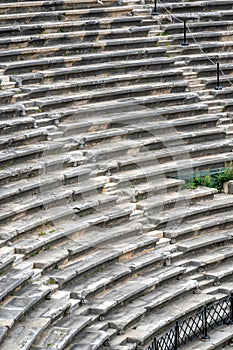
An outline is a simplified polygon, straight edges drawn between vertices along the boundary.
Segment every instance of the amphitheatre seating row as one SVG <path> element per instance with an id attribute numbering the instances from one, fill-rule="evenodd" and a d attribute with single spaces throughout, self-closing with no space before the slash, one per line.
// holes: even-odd
<path id="1" fill-rule="evenodd" d="M 155 335 L 172 326 L 176 319 L 187 316 L 204 305 L 220 299 L 230 292 L 232 277 L 232 212 L 231 197 L 216 194 L 214 190 L 205 188 L 191 191 L 181 189 L 185 181 L 169 177 L 196 171 L 220 168 L 232 160 L 232 143 L 218 122 L 221 118 L 227 118 L 230 108 L 229 93 L 213 95 L 211 105 L 205 95 L 194 92 L 182 66 L 194 71 L 208 89 L 209 79 L 214 77 L 215 69 L 199 52 L 196 44 L 181 49 L 179 27 L 167 25 L 168 17 L 165 10 L 161 28 L 153 27 L 154 20 L 148 13 L 148 5 L 123 4 L 119 6 L 114 0 L 101 2 L 67 0 L 60 2 L 26 1 L 18 3 L 8 2 L 0 5 L 1 36 L 0 45 L 1 50 L 0 67 L 4 91 L 0 93 L 1 133 L 0 139 L 1 189 L 0 196 L 2 203 L 0 218 L 2 225 L 0 237 L 1 280 L 0 333 L 3 349 L 14 348 L 16 337 L 22 349 L 103 349 L 107 344 L 111 349 L 126 350 L 148 345 Z M 206 41 L 206 32 L 218 23 L 218 31 L 207 36 L 213 40 L 226 39 L 221 43 L 231 51 L 231 28 L 227 23 L 231 18 L 231 1 L 220 0 L 216 2 L 173 2 L 167 7 L 180 16 L 193 9 L 201 19 L 211 20 L 206 30 L 202 24 L 190 23 L 190 28 L 200 33 L 198 39 Z M 218 41 L 208 46 L 208 51 L 213 59 L 221 57 L 225 72 L 230 76 L 232 68 Z M 214 111 L 215 105 L 219 108 L 218 99 L 222 101 L 222 107 L 218 112 Z M 157 35 L 163 30 L 169 35 Z M 208 6 L 209 12 L 202 11 Z M 180 53 L 173 57 L 176 50 Z"/>

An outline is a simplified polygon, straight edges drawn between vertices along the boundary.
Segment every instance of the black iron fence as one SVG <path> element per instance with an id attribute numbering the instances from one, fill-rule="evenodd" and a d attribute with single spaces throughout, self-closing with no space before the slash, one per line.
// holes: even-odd
<path id="1" fill-rule="evenodd" d="M 207 307 L 206 306 L 199 312 L 191 316 L 184 320 L 180 321 L 176 321 L 175 325 L 170 330 L 160 337 L 154 340 L 145 350 L 177 350 L 183 345 L 192 340 L 201 336 L 203 340 L 211 338 L 208 334 L 209 330 L 210 330 L 223 324 L 233 324 L 233 291 L 231 294 L 220 301 L 213 304 Z"/>

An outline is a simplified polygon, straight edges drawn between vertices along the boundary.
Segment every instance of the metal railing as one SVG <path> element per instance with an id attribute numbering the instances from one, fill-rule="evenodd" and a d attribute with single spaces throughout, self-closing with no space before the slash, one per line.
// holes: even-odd
<path id="1" fill-rule="evenodd" d="M 233 324 L 233 291 L 231 294 L 220 301 L 213 304 L 207 307 L 206 306 L 199 312 L 191 316 L 184 320 L 180 321 L 176 321 L 175 325 L 167 332 L 159 338 L 155 338 L 151 344 L 145 350 L 177 350 L 183 345 L 192 340 L 201 336 L 203 340 L 204 339 L 209 339 L 208 331 L 214 328 L 224 324 Z"/>

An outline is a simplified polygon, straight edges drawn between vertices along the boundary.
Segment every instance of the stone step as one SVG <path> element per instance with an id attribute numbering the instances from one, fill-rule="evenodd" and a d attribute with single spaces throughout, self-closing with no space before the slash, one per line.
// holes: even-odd
<path id="1" fill-rule="evenodd" d="M 80 65 L 85 65 L 101 63 L 105 63 L 115 61 L 145 59 L 153 58 L 162 56 L 166 49 L 156 47 L 140 48 L 134 48 L 126 50 L 122 49 L 117 51 L 109 51 L 94 53 L 89 53 L 79 54 L 75 48 L 76 47 L 65 48 L 65 52 L 70 51 L 65 56 L 61 56 L 62 52 L 62 47 L 57 48 L 56 46 L 55 52 L 51 51 L 52 57 L 49 57 L 46 50 L 46 57 L 40 57 L 36 52 L 30 53 L 29 54 L 30 59 L 27 59 L 27 54 L 24 54 L 21 50 L 22 57 L 14 57 L 14 50 L 13 52 L 13 58 L 10 57 L 7 63 L 6 61 L 9 57 L 3 56 L 2 57 L 5 62 L 1 64 L 5 66 L 5 72 L 11 74 L 12 72 L 10 79 L 16 81 L 20 84 L 22 72 L 29 72 L 33 69 L 34 71 L 40 69 L 42 70 L 63 67 L 68 67 L 71 62 L 73 67 Z M 75 72 L 72 68 L 71 77 L 75 77 Z M 40 73 L 44 75 L 46 81 L 46 71 Z M 42 56 L 43 53 L 43 48 L 39 51 Z M 33 53 L 38 57 L 32 59 Z M 17 74 L 15 77 L 13 71 L 17 70 Z M 28 76 L 33 78 L 33 75 L 28 73 Z M 15 101 L 17 96 L 13 96 Z M 69 69 L 67 69 L 67 74 L 69 73 Z M 9 50 L 6 54 L 10 54 Z M 80 72 L 80 68 L 76 73 Z M 37 83 L 37 79 L 35 79 L 35 83 Z M 59 80 L 59 75 L 56 79 Z M 26 76 L 24 80 L 26 80 L 27 74 Z M 36 74 L 35 78 L 37 78 Z M 51 82 L 52 76 L 50 80 Z"/>
<path id="2" fill-rule="evenodd" d="M 216 194 L 216 189 L 211 189 L 204 187 L 199 187 L 195 190 L 191 190 L 183 189 L 178 192 L 168 193 L 155 196 L 157 197 L 142 200 L 137 204 L 137 208 L 149 214 L 151 219 L 156 222 L 160 222 L 160 216 L 163 216 L 167 209 L 172 208 L 171 212 L 175 211 L 179 208 L 184 211 L 182 216 L 180 211 L 180 219 L 184 217 L 186 213 L 185 208 L 198 201 L 204 201 L 212 197 L 215 192 Z M 229 205 L 233 204 L 228 201 L 227 204 Z M 205 209 L 205 202 L 203 205 Z M 170 216 L 172 217 L 172 212 Z M 170 212 L 170 210 L 167 211 Z"/>
<path id="3" fill-rule="evenodd" d="M 0 297 L 1 301 L 6 297 L 12 293 L 17 289 L 19 289 L 23 287 L 26 283 L 31 278 L 33 274 L 33 270 L 29 269 L 21 268 L 21 270 L 19 265 L 18 268 L 11 269 L 9 272 L 7 272 L 1 276 L 0 282 L 1 290 Z"/>
<path id="4" fill-rule="evenodd" d="M 189 162 L 181 161 L 183 160 L 178 161 L 168 162 L 164 164 L 161 164 L 159 168 L 151 167 L 148 166 L 142 169 L 135 169 L 127 171 L 117 174 L 113 174 L 110 178 L 112 182 L 117 183 L 121 186 L 128 184 L 135 184 L 139 182 L 144 182 L 149 180 L 155 176 L 160 176 L 161 179 L 161 172 L 165 176 L 174 176 L 178 173 L 184 177 L 190 176 L 193 172 L 203 171 L 212 168 L 218 169 L 225 166 L 225 162 L 232 160 L 232 153 L 226 153 L 218 155 L 213 155 L 197 158 L 192 161 L 192 170 L 190 170 L 190 166 Z"/>
<path id="5" fill-rule="evenodd" d="M 65 106 L 70 107 L 81 106 L 90 102 L 106 101 L 118 99 L 135 96 L 135 97 L 149 95 L 155 95 L 155 99 L 160 103 L 159 95 L 166 95 L 170 93 L 181 92 L 185 91 L 187 84 L 184 80 L 180 82 L 160 84 L 152 84 L 152 82 L 149 86 L 146 84 L 140 84 L 129 86 L 116 87 L 103 89 L 99 89 L 93 92 L 85 92 L 77 94 L 65 95 L 58 95 L 50 97 L 37 99 L 34 100 L 35 105 L 39 107 L 43 111 L 50 111 L 55 108 L 62 108 Z"/>
<path id="6" fill-rule="evenodd" d="M 36 127 L 36 123 L 35 119 L 30 116 L 26 117 L 16 118 L 5 120 L 1 120 L 0 123 L 0 138 L 2 134 L 3 135 L 10 133 L 19 131 L 24 130 L 31 129 L 35 127 Z"/>
<path id="7" fill-rule="evenodd" d="M 177 227 L 173 230 L 172 228 L 168 229 L 164 232 L 165 237 L 175 240 L 179 241 L 180 239 L 189 238 L 193 237 L 194 235 L 199 236 L 204 233 L 207 234 L 211 232 L 218 232 L 223 229 L 227 229 L 231 228 L 232 224 L 232 211 L 228 211 L 226 215 L 223 218 L 222 213 L 218 214 L 217 213 L 213 216 L 207 216 L 196 219 L 180 224 L 178 228 Z"/>
<path id="8" fill-rule="evenodd" d="M 231 196 L 217 194 L 211 200 L 211 196 L 208 197 L 208 201 L 204 202 L 196 203 L 192 206 L 188 206 L 188 202 L 179 208 L 177 203 L 174 209 L 167 210 L 163 210 L 163 211 L 157 220 L 161 228 L 161 225 L 167 225 L 169 226 L 176 225 L 176 222 L 186 221 L 192 219 L 199 218 L 202 216 L 218 213 L 222 212 L 222 211 L 226 212 L 232 209 L 231 207 L 233 202 Z M 214 189 L 210 189 L 213 195 L 218 191 Z M 156 213 L 155 211 L 153 216 L 156 221 Z M 180 191 L 179 194 L 183 194 Z M 197 190 L 200 188 L 198 186 Z"/>
<path id="9" fill-rule="evenodd" d="M 112 17 L 99 18 L 94 20 L 88 19 L 82 19 L 78 20 L 66 21 L 46 22 L 23 24 L 3 25 L 0 29 L 1 37 L 17 36 L 28 35 L 33 35 L 64 32 L 70 32 L 80 30 L 91 30 L 108 29 L 121 28 L 126 27 L 132 25 L 149 25 L 149 18 L 146 16 L 129 16 L 128 16 L 112 18 Z"/>
<path id="10" fill-rule="evenodd" d="M 52 56 L 53 57 L 60 56 L 63 51 L 65 55 L 65 54 L 72 55 L 77 54 L 87 55 L 87 58 L 104 58 L 103 52 L 107 51 L 110 57 L 114 57 L 114 52 L 116 52 L 116 58 L 120 55 L 121 50 L 125 51 L 132 50 L 147 51 L 147 49 L 155 49 L 155 45 L 156 47 L 156 51 L 162 53 L 166 50 L 157 46 L 156 45 L 158 38 L 154 37 L 144 37 L 146 38 L 138 37 L 140 38 L 131 37 L 133 38 L 108 40 L 106 41 L 100 40 L 93 42 L 85 42 L 68 44 L 66 45 L 60 44 L 58 49 L 57 45 L 44 47 L 43 46 L 30 48 L 30 47 L 21 48 L 20 50 L 15 49 L 9 50 L 2 50 L 2 62 L 8 62 L 18 60 L 32 60 L 37 58 L 37 64 L 41 64 L 38 58 L 43 59 L 43 57 L 48 59 Z M 15 75 L 11 75 L 11 79 L 13 79 Z M 65 56 L 66 58 L 70 56 Z"/>
<path id="11" fill-rule="evenodd" d="M 100 245 L 100 247 L 96 246 L 96 249 L 91 251 L 91 252 L 77 258 L 64 266 L 62 270 L 58 271 L 54 270 L 48 272 L 47 276 L 50 280 L 55 282 L 62 286 L 72 281 L 73 283 L 78 279 L 82 281 L 84 276 L 91 273 L 97 269 L 101 269 L 106 264 L 110 266 L 113 263 L 124 260 L 124 256 L 129 257 L 148 249 L 154 249 L 154 247 L 158 241 L 160 233 L 156 231 L 152 231 L 140 237 L 134 236 L 127 239 L 121 237 L 113 243 L 108 243 L 107 239 L 103 250 L 104 241 L 102 237 L 102 243 L 95 242 Z M 78 288 L 73 289 L 72 297 L 80 297 L 80 295 L 87 295 L 93 293 L 100 288 L 103 287 L 103 280 L 105 281 L 106 285 L 118 277 L 119 279 L 119 271 L 120 271 L 120 278 L 125 274 L 129 274 L 131 267 L 130 263 L 127 262 L 123 270 L 116 271 L 111 276 L 111 270 L 109 277 L 105 276 L 105 278 L 99 279 L 99 282 L 94 280 L 94 284 L 86 289 L 85 288 L 86 281 L 80 284 Z M 161 255 L 156 258 L 161 260 Z M 91 247 L 90 242 L 89 244 L 89 250 Z M 148 265 L 144 262 L 144 266 Z M 140 269 L 135 267 L 134 269 Z M 109 280 L 107 284 L 107 279 Z M 75 251 L 75 244 L 74 249 Z"/>
<path id="12" fill-rule="evenodd" d="M 123 344 L 130 340 L 130 343 L 139 343 L 147 345 L 152 341 L 156 334 L 161 333 L 161 331 L 164 327 L 168 328 L 168 326 L 172 327 L 176 320 L 187 315 L 188 314 L 197 312 L 200 308 L 206 304 L 213 302 L 216 299 L 212 296 L 202 293 L 200 294 L 194 294 L 192 295 L 188 294 L 176 300 L 176 303 L 171 305 L 169 304 L 155 311 L 148 315 L 145 320 L 139 320 L 137 324 L 132 328 L 127 329 L 127 330 L 118 344 Z"/>
<path id="13" fill-rule="evenodd" d="M 51 172 L 52 170 L 56 170 L 66 168 L 70 166 L 75 166 L 80 165 L 81 160 L 84 160 L 80 153 L 78 158 L 78 152 L 76 152 L 76 158 L 74 161 L 70 155 L 61 153 L 62 154 L 56 154 L 56 148 L 53 155 L 52 148 L 50 153 L 44 153 L 44 157 L 40 157 L 37 159 L 33 159 L 25 160 L 22 162 L 15 162 L 15 164 L 8 164 L 7 166 L 3 166 L 1 170 L 0 177 L 0 181 L 1 185 L 8 184 L 21 179 L 25 179 L 33 177 L 42 175 L 44 171 Z"/>
<path id="14" fill-rule="evenodd" d="M 128 188 L 123 189 L 118 191 L 119 192 L 115 192 L 120 195 L 124 195 L 136 202 L 139 200 L 147 198 L 154 198 L 155 195 L 168 193 L 176 191 L 180 191 L 185 182 L 183 180 L 179 180 L 170 178 L 165 178 L 163 179 L 151 180 L 144 184 L 137 184 Z"/>
<path id="15" fill-rule="evenodd" d="M 70 183 L 80 181 L 82 180 L 85 175 L 87 178 L 90 173 L 90 168 L 84 167 L 79 167 L 75 168 L 66 168 L 64 172 L 62 168 L 56 171 L 48 173 L 42 171 L 39 175 L 39 178 L 31 179 L 29 184 L 27 179 L 18 180 L 11 184 L 2 185 L 1 197 L 2 203 L 7 202 L 15 197 L 21 197 L 27 195 L 31 193 L 38 194 L 42 192 L 53 191 L 57 188 Z"/>
<path id="16" fill-rule="evenodd" d="M 31 119 L 29 125 L 29 119 L 26 119 L 26 124 L 22 123 L 22 125 L 19 121 L 19 128 L 16 127 L 18 126 L 12 121 L 14 120 L 10 120 L 10 123 L 3 122 L 3 130 L 4 134 L 7 133 L 7 135 L 0 135 L 0 150 L 2 150 L 5 154 L 7 148 L 12 150 L 16 147 L 24 146 L 29 145 L 36 143 L 42 142 L 46 143 L 48 139 L 48 132 L 47 130 L 43 128 L 31 130 L 26 128 L 25 124 L 31 126 L 35 126 L 35 121 L 33 121 L 33 125 L 31 125 L 32 121 Z M 10 133 L 10 129 L 9 131 L 11 125 L 17 128 L 16 132 L 14 132 Z M 25 128 L 26 129 L 22 130 L 18 131 L 21 127 L 23 129 L 24 126 Z M 16 152 L 18 151 L 15 148 Z"/>
<path id="17" fill-rule="evenodd" d="M 140 297 L 135 300 L 133 300 L 130 304 L 112 311 L 111 313 L 107 313 L 105 317 L 105 321 L 108 321 L 111 327 L 117 329 L 119 333 L 124 331 L 127 327 L 131 327 L 139 320 L 143 317 L 147 317 L 147 314 L 152 313 L 156 309 L 163 307 L 163 305 L 170 303 L 176 303 L 176 299 L 182 295 L 182 297 L 193 292 L 198 286 L 197 281 L 193 280 L 185 280 L 180 281 L 175 281 L 172 283 L 168 283 L 163 286 L 159 286 L 149 293 Z"/>
<path id="18" fill-rule="evenodd" d="M 66 63 L 72 62 L 73 66 L 75 62 L 78 67 L 57 68 L 40 71 L 33 73 L 18 74 L 10 78 L 15 81 L 16 81 L 19 86 L 27 84 L 44 83 L 48 82 L 49 83 L 63 79 L 75 79 L 73 78 L 83 79 L 89 77 L 100 77 L 116 74 L 128 74 L 132 72 L 157 69 L 157 70 L 170 69 L 174 62 L 174 59 L 166 58 L 160 58 L 156 60 L 152 58 L 145 58 L 138 60 L 128 60 L 124 61 L 100 63 L 96 64 L 80 65 L 81 59 L 80 55 L 76 55 L 78 56 L 66 57 L 61 60 L 58 56 L 58 62 L 60 62 L 60 67 L 64 67 Z M 18 70 L 22 68 L 23 70 L 27 69 L 27 63 L 28 63 L 29 68 L 35 64 L 35 59 L 27 62 L 22 61 L 7 64 L 10 70 L 16 69 Z M 56 58 L 49 60 L 51 64 L 56 62 Z"/>
<path id="19" fill-rule="evenodd" d="M 223 20 L 216 21 L 210 20 L 207 22 L 188 22 L 187 25 L 188 29 L 195 35 L 199 32 L 203 32 L 212 30 L 214 31 L 225 30 L 223 31 L 232 30 L 233 28 L 232 24 L 231 22 L 226 20 L 222 21 Z M 183 23 L 172 23 L 174 24 L 162 25 L 161 29 L 168 35 L 173 34 L 183 33 Z"/>
<path id="20" fill-rule="evenodd" d="M 0 152 L 0 161 L 1 167 L 4 171 L 5 166 L 9 166 L 17 164 L 23 160 L 24 161 L 31 159 L 36 159 L 40 158 L 43 154 L 47 155 L 50 154 L 56 154 L 62 149 L 63 145 L 64 144 L 57 142 L 45 141 L 42 143 L 33 144 L 21 146 L 17 148 L 10 149 L 9 151 L 5 149 Z M 5 169 L 6 172 L 8 170 L 6 169 Z"/>
<path id="21" fill-rule="evenodd" d="M 142 84 L 148 83 L 153 84 L 158 91 L 158 93 L 163 92 L 169 91 L 169 87 L 174 92 L 177 85 L 182 83 L 182 77 L 169 75 L 167 76 L 168 82 L 161 82 L 165 75 L 159 75 L 160 72 L 146 71 L 141 73 L 135 74 L 136 73 L 128 74 L 121 74 L 112 76 L 75 80 L 71 79 L 64 83 L 60 82 L 60 83 L 37 85 L 31 85 L 23 86 L 19 89 L 23 92 L 22 97 L 18 94 L 15 100 L 19 101 L 23 98 L 24 99 L 38 98 L 42 97 L 68 93 L 76 93 L 78 92 L 82 94 L 85 91 L 90 91 L 105 88 L 125 87 L 133 84 L 135 85 L 139 83 Z M 184 86 L 186 84 L 183 80 Z"/>
<path id="22" fill-rule="evenodd" d="M 88 105 L 79 107 L 65 108 L 52 111 L 55 115 L 59 114 L 59 117 L 66 118 L 69 116 L 73 116 L 78 113 L 80 118 L 94 116 L 96 117 L 101 115 L 102 116 L 104 112 L 109 115 L 113 113 L 117 113 L 130 112 L 135 113 L 139 111 L 139 109 L 144 112 L 147 107 L 147 111 L 154 107 L 158 108 L 162 108 L 166 107 L 171 108 L 175 104 L 179 107 L 185 103 L 186 104 L 199 103 L 199 98 L 197 94 L 188 92 L 184 93 L 176 93 L 165 94 L 157 96 L 141 97 L 136 97 L 133 99 L 120 99 L 116 102 L 112 101 L 101 102 L 95 103 L 88 103 Z"/>
<path id="23" fill-rule="evenodd" d="M 222 233 L 217 233 L 207 234 L 200 237 L 196 237 L 189 239 L 187 239 L 177 243 L 176 245 L 178 249 L 178 250 L 189 253 L 187 252 L 200 251 L 201 249 L 205 249 L 209 247 L 212 247 L 221 243 L 227 244 L 231 243 L 232 235 L 231 231 L 224 231 L 224 230 L 220 232 Z M 194 257 L 190 259 L 194 260 L 198 259 L 199 261 L 206 262 L 202 254 L 200 257 Z M 221 256 L 221 251 L 220 249 L 220 254 L 218 256 L 218 260 Z M 224 252 L 224 248 L 220 248 L 223 249 Z"/>
<path id="24" fill-rule="evenodd" d="M 104 266 L 103 268 L 88 274 L 88 282 L 85 276 L 78 276 L 69 283 L 67 285 L 66 290 L 71 292 L 71 296 L 75 298 L 95 300 L 95 296 L 99 293 L 101 294 L 103 290 L 111 290 L 113 284 L 121 283 L 124 279 L 126 281 L 136 273 L 140 273 L 151 270 L 154 266 L 158 269 L 166 264 L 169 259 L 170 254 L 169 249 L 166 251 L 158 246 L 154 249 L 147 249 L 147 247 L 140 252 L 140 250 L 134 254 L 127 254 L 118 262 L 108 263 L 108 266 Z M 147 235 L 151 235 L 149 231 Z M 159 241 L 155 243 L 159 244 Z"/>
<path id="25" fill-rule="evenodd" d="M 114 5 L 118 5 L 118 2 L 113 0 L 103 0 L 101 5 L 98 1 L 90 0 L 81 0 L 83 1 L 75 0 L 68 0 L 64 1 L 52 1 L 49 3 L 46 1 L 24 1 L 19 3 L 17 2 L 7 2 L 0 4 L 0 10 L 1 14 L 12 14 L 16 13 L 16 14 L 28 12 L 31 13 L 41 11 L 49 12 L 50 11 L 56 11 L 61 10 L 61 11 L 77 9 L 82 9 L 111 6 Z"/>
<path id="26" fill-rule="evenodd" d="M 85 31 L 74 31 L 62 33 L 54 33 L 42 34 L 30 36 L 27 35 L 21 36 L 8 37 L 0 39 L 0 49 L 12 49 L 19 48 L 27 46 L 33 47 L 40 46 L 46 46 L 64 44 L 70 44 L 75 40 L 80 42 L 85 41 L 91 41 L 97 37 L 101 40 L 105 40 L 117 38 L 126 38 L 134 36 L 139 37 L 146 37 L 151 27 L 141 26 L 134 26 L 136 27 L 131 27 L 111 29 L 105 29 Z M 2 69 L 2 63 L 0 66 Z"/>
<path id="27" fill-rule="evenodd" d="M 180 276 L 181 276 L 185 269 L 179 268 L 170 268 L 164 267 L 164 268 L 153 271 L 137 278 L 132 278 L 127 284 L 123 283 L 119 286 L 115 286 L 114 290 L 107 291 L 103 292 L 100 296 L 96 298 L 94 302 L 89 304 L 90 311 L 95 314 L 104 315 L 108 313 L 111 309 L 115 308 L 119 305 L 127 304 L 128 302 L 133 300 L 149 292 L 159 285 L 159 284 L 174 280 Z"/>
<path id="28" fill-rule="evenodd" d="M 44 21 L 48 22 L 67 21 L 87 19 L 96 19 L 106 17 L 121 17 L 122 15 L 127 16 L 127 15 L 131 16 L 134 6 L 118 6 L 116 7 L 100 7 L 92 8 L 91 11 L 87 8 L 83 9 L 70 10 L 46 11 L 48 10 L 37 12 L 26 12 L 17 14 L 17 24 L 36 23 L 40 23 Z M 9 25 L 15 23 L 15 14 L 4 14 L 0 16 L 0 20 L 3 25 Z"/>
<path id="29" fill-rule="evenodd" d="M 108 332 L 98 329 L 93 326 L 89 327 L 87 327 L 87 329 L 81 334 L 77 336 L 77 340 L 73 339 L 71 350 L 83 350 L 87 349 L 91 347 L 92 350 L 96 350 L 100 348 L 101 346 L 105 346 L 107 343 L 109 336 Z"/>
<path id="30" fill-rule="evenodd" d="M 73 116 L 68 118 L 68 123 L 64 122 L 59 125 L 59 129 L 63 131 L 65 136 L 74 135 L 86 132 L 87 135 L 85 143 L 93 142 L 93 135 L 96 135 L 96 139 L 100 141 L 106 139 L 107 139 L 107 129 L 110 133 L 114 131 L 114 136 L 128 135 L 132 135 L 131 137 L 133 140 L 133 135 L 143 133 L 150 132 L 155 138 L 155 143 L 159 138 L 168 136 L 172 132 L 176 132 L 181 135 L 181 131 L 188 133 L 194 126 L 196 130 L 206 129 L 215 127 L 221 117 L 226 116 L 226 113 L 221 113 L 213 115 L 205 114 L 196 115 L 191 107 L 190 114 L 194 113 L 194 116 L 188 117 L 182 117 L 182 113 L 188 110 L 188 106 L 184 106 L 177 110 L 177 113 L 170 114 L 170 108 L 164 109 L 158 108 L 155 114 L 151 109 L 142 110 L 140 114 L 136 112 L 123 114 L 119 117 L 111 118 L 107 115 L 100 120 L 100 118 L 89 118 L 88 122 L 80 120 L 77 122 L 70 122 L 70 119 L 78 119 Z M 170 116 L 170 120 L 165 120 L 165 116 L 163 119 L 162 113 L 166 114 L 166 119 Z M 201 110 L 200 113 L 205 112 Z M 195 107 L 201 107 L 195 105 Z"/>
<path id="31" fill-rule="evenodd" d="M 164 148 L 157 150 L 146 151 L 146 145 L 145 147 L 145 151 L 128 157 L 122 156 L 120 160 L 116 159 L 115 161 L 118 165 L 118 168 L 122 170 L 127 170 L 132 169 L 138 167 L 150 166 L 155 165 L 166 163 L 168 161 L 173 161 L 183 159 L 187 159 L 186 160 L 203 156 L 207 156 L 213 154 L 225 152 L 226 150 L 231 151 L 231 143 L 226 141 L 227 142 L 215 142 L 211 141 L 207 142 L 200 142 L 197 146 L 195 143 L 195 138 L 194 143 L 189 145 L 179 145 L 179 149 L 174 145 L 169 146 L 169 143 L 166 149 L 165 143 L 163 144 Z M 115 170 L 116 166 L 116 163 L 114 165 L 113 159 L 108 161 L 102 162 L 102 168 Z M 96 157 L 98 160 L 98 153 L 96 153 Z M 156 145 L 156 142 L 153 144 Z M 184 141 L 185 144 L 185 138 Z M 192 142 L 192 140 L 189 141 Z M 114 156 L 114 154 L 111 155 Z"/>
<path id="32" fill-rule="evenodd" d="M 165 6 L 162 4 L 158 6 L 158 11 L 161 13 L 166 13 L 166 9 L 177 15 L 179 14 L 179 18 L 183 14 L 187 16 L 187 13 L 193 13 L 197 16 L 200 11 L 200 13 L 205 12 L 215 12 L 225 10 L 225 11 L 230 10 L 232 10 L 232 5 L 231 1 L 223 0 L 217 2 L 209 1 L 197 1 L 189 2 L 189 1 L 178 3 L 180 2 L 176 3 L 170 1 L 165 4 Z"/>

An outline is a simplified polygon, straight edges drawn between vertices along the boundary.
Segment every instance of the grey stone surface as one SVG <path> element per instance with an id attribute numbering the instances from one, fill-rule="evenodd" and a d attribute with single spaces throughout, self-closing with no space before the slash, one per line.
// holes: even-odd
<path id="1" fill-rule="evenodd" d="M 208 59 L 219 60 L 226 75 L 231 77 L 233 0 L 179 2 L 175 1 L 158 4 L 160 16 L 150 16 L 152 4 L 143 4 L 139 1 L 91 0 L 66 0 L 62 1 L 41 1 L 1 2 L 0 7 L 0 31 L 1 35 L 0 82 L 2 90 L 0 94 L 0 196 L 1 204 L 0 263 L 1 277 L 0 340 L 2 349 L 32 350 L 57 349 L 98 350 L 106 346 L 115 350 L 132 350 L 145 347 L 152 338 L 173 325 L 175 320 L 195 312 L 207 304 L 221 299 L 232 290 L 232 197 L 224 194 L 218 195 L 214 189 L 183 190 L 183 179 L 191 173 L 213 170 L 229 165 L 233 159 L 232 150 L 232 88 L 226 88 L 227 76 L 221 76 L 222 92 L 214 92 L 216 68 Z M 184 18 L 189 18 L 189 25 L 198 42 L 186 47 L 180 46 Z M 164 5 L 182 21 L 172 24 Z M 220 347 L 229 334 L 212 343 L 212 347 Z M 199 51 L 200 42 L 205 53 Z M 188 32 L 188 40 L 193 40 Z"/>

